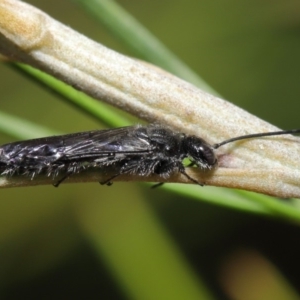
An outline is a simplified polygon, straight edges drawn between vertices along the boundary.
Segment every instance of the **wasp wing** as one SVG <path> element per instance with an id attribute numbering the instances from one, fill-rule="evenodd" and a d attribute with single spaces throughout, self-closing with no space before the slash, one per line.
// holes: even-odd
<path id="1" fill-rule="evenodd" d="M 102 157 L 114 155 L 139 155 L 151 151 L 149 141 L 146 134 L 142 133 L 146 131 L 145 127 L 132 126 L 130 127 L 124 127 L 120 128 L 80 133 L 75 136 L 65 136 L 62 147 L 57 149 L 64 153 L 64 158 L 73 159 L 80 157 Z"/>
<path id="2" fill-rule="evenodd" d="M 4 145 L 0 147 L 0 161 L 4 162 L 16 158 L 25 159 L 23 158 L 33 159 L 34 157 L 35 162 L 46 160 L 49 162 L 59 161 L 62 157 L 65 160 L 71 160 L 79 158 L 84 159 L 84 157 L 105 157 L 116 153 L 123 154 L 135 154 L 149 152 L 150 149 L 146 134 L 143 136 L 142 131 L 146 132 L 146 127 L 138 126 L 128 126 L 119 128 L 103 130 L 90 131 L 57 136 L 48 137 L 16 142 Z"/>

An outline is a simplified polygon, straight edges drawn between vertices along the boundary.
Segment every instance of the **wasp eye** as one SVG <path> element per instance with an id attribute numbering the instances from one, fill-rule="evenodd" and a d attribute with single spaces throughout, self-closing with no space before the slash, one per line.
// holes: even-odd
<path id="1" fill-rule="evenodd" d="M 214 166 L 216 164 L 217 160 L 213 151 L 212 147 L 206 142 L 202 139 L 195 136 L 187 136 L 184 141 L 184 148 L 186 153 L 195 163 L 201 167 L 206 168 L 210 168 Z"/>

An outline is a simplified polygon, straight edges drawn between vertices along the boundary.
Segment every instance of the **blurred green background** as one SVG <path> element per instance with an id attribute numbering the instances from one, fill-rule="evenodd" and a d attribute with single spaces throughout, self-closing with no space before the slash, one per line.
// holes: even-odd
<path id="1" fill-rule="evenodd" d="M 235 299 L 297 299 L 300 291 L 300 264 L 298 260 L 300 248 L 300 232 L 298 224 L 293 224 L 258 215 L 245 213 L 194 200 L 160 189 L 152 190 L 144 184 L 117 183 L 109 188 L 93 184 L 62 184 L 58 189 L 48 186 L 0 190 L 0 299 L 9 299 Z M 236 0 L 222 1 L 171 0 L 159 1 L 118 0 L 119 4 L 131 14 L 226 99 L 273 124 L 285 129 L 299 128 L 300 68 L 300 2 L 295 0 L 279 1 Z M 57 96 L 48 92 L 5 65 L 1 65 L 1 110 L 63 133 L 96 129 L 104 126 L 73 107 L 61 102 Z M 136 55 L 74 1 L 28 1 L 63 23 L 112 49 L 130 56 Z M 8 135 L 0 134 L 0 144 L 16 140 Z M 202 188 L 190 186 L 197 194 Z"/>

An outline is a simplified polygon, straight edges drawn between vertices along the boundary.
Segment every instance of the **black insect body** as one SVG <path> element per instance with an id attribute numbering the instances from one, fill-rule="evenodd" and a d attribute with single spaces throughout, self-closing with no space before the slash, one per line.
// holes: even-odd
<path id="1" fill-rule="evenodd" d="M 55 178 L 61 174 L 65 175 L 58 181 L 57 185 L 69 176 L 88 168 L 103 168 L 110 165 L 114 165 L 118 171 L 113 177 L 108 179 L 105 183 L 122 174 L 129 173 L 147 177 L 151 174 L 157 174 L 167 179 L 173 172 L 179 171 L 194 182 L 199 183 L 186 174 L 182 160 L 186 157 L 190 157 L 194 163 L 205 169 L 213 168 L 217 161 L 210 145 L 200 138 L 176 133 L 158 126 L 151 125 L 149 126 L 135 126 L 104 130 L 93 131 L 29 140 L 7 144 L 0 147 L 0 171 L 2 175 L 27 175 L 33 177 L 38 174 L 44 173 Z"/>
<path id="2" fill-rule="evenodd" d="M 105 130 L 91 131 L 29 140 L 7 144 L 0 147 L 0 174 L 11 176 L 15 174 L 29 176 L 33 178 L 38 174 L 43 173 L 59 180 L 54 184 L 57 186 L 68 177 L 89 168 L 98 168 L 103 169 L 108 166 L 113 166 L 116 171 L 115 175 L 107 179 L 103 184 L 110 184 L 113 179 L 122 174 L 133 174 L 141 176 L 148 176 L 152 174 L 158 174 L 164 179 L 177 172 L 181 173 L 194 183 L 201 184 L 186 173 L 182 160 L 187 157 L 191 160 L 192 164 L 204 169 L 210 169 L 216 166 L 217 160 L 213 150 L 225 144 L 238 140 L 266 136 L 300 132 L 300 130 L 294 130 L 255 134 L 233 138 L 211 146 L 201 138 L 174 132 L 161 126 L 151 125 L 147 126 L 132 126 Z"/>

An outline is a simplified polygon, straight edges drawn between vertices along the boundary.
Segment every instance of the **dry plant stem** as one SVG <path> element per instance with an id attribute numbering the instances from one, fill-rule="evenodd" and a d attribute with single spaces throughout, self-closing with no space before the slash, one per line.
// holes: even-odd
<path id="1" fill-rule="evenodd" d="M 89 39 L 58 22 L 39 10 L 23 2 L 12 0 L 0 0 L 0 51 L 5 55 L 15 60 L 29 64 L 57 77 L 65 82 L 94 97 L 100 99 L 149 121 L 165 124 L 179 131 L 200 136 L 212 143 L 244 134 L 273 131 L 278 129 L 235 106 L 223 100 L 201 91 L 192 85 L 155 67 L 121 55 Z M 221 156 L 219 163 L 219 168 L 206 178 L 205 183 L 219 186 L 234 187 L 260 192 L 281 197 L 300 197 L 300 146 L 298 138 L 290 136 L 277 137 L 245 141 L 232 144 L 222 147 L 218 151 Z M 194 175 L 201 181 L 201 176 L 208 176 L 197 171 Z M 185 178 L 181 176 L 173 176 L 177 181 L 184 182 Z"/>
<path id="2" fill-rule="evenodd" d="M 272 176 L 268 170 L 249 170 L 250 174 L 249 178 L 245 178 L 243 169 L 236 169 L 237 183 L 236 188 L 239 188 L 267 194 L 272 196 L 282 193 L 283 187 L 282 185 L 278 184 L 272 192 L 265 188 L 265 178 Z M 27 177 L 22 176 L 6 177 L 0 177 L 0 188 L 6 188 L 55 184 L 63 175 L 54 179 L 46 176 L 38 175 L 32 181 Z M 199 181 L 207 185 L 211 185 L 223 187 L 230 183 L 231 179 L 230 177 L 231 173 L 231 169 L 224 169 L 220 172 L 213 173 L 208 171 L 204 173 L 195 169 L 187 169 L 187 173 L 191 176 L 199 179 Z M 98 183 L 103 182 L 115 174 L 115 172 L 102 173 L 97 170 L 89 170 L 82 173 L 73 175 L 66 179 L 61 185 L 68 183 L 72 183 L 93 182 Z M 132 175 L 123 174 L 115 178 L 113 182 L 131 181 L 156 182 L 161 182 L 161 177 L 157 175 L 146 177 L 139 177 Z M 179 182 L 189 184 L 194 184 L 181 174 L 175 174 L 165 181 L 168 182 Z M 281 170 L 277 170 L 278 174 L 280 174 Z M 256 181 L 260 178 L 260 184 Z M 199 186 L 199 189 L 206 188 Z"/>

